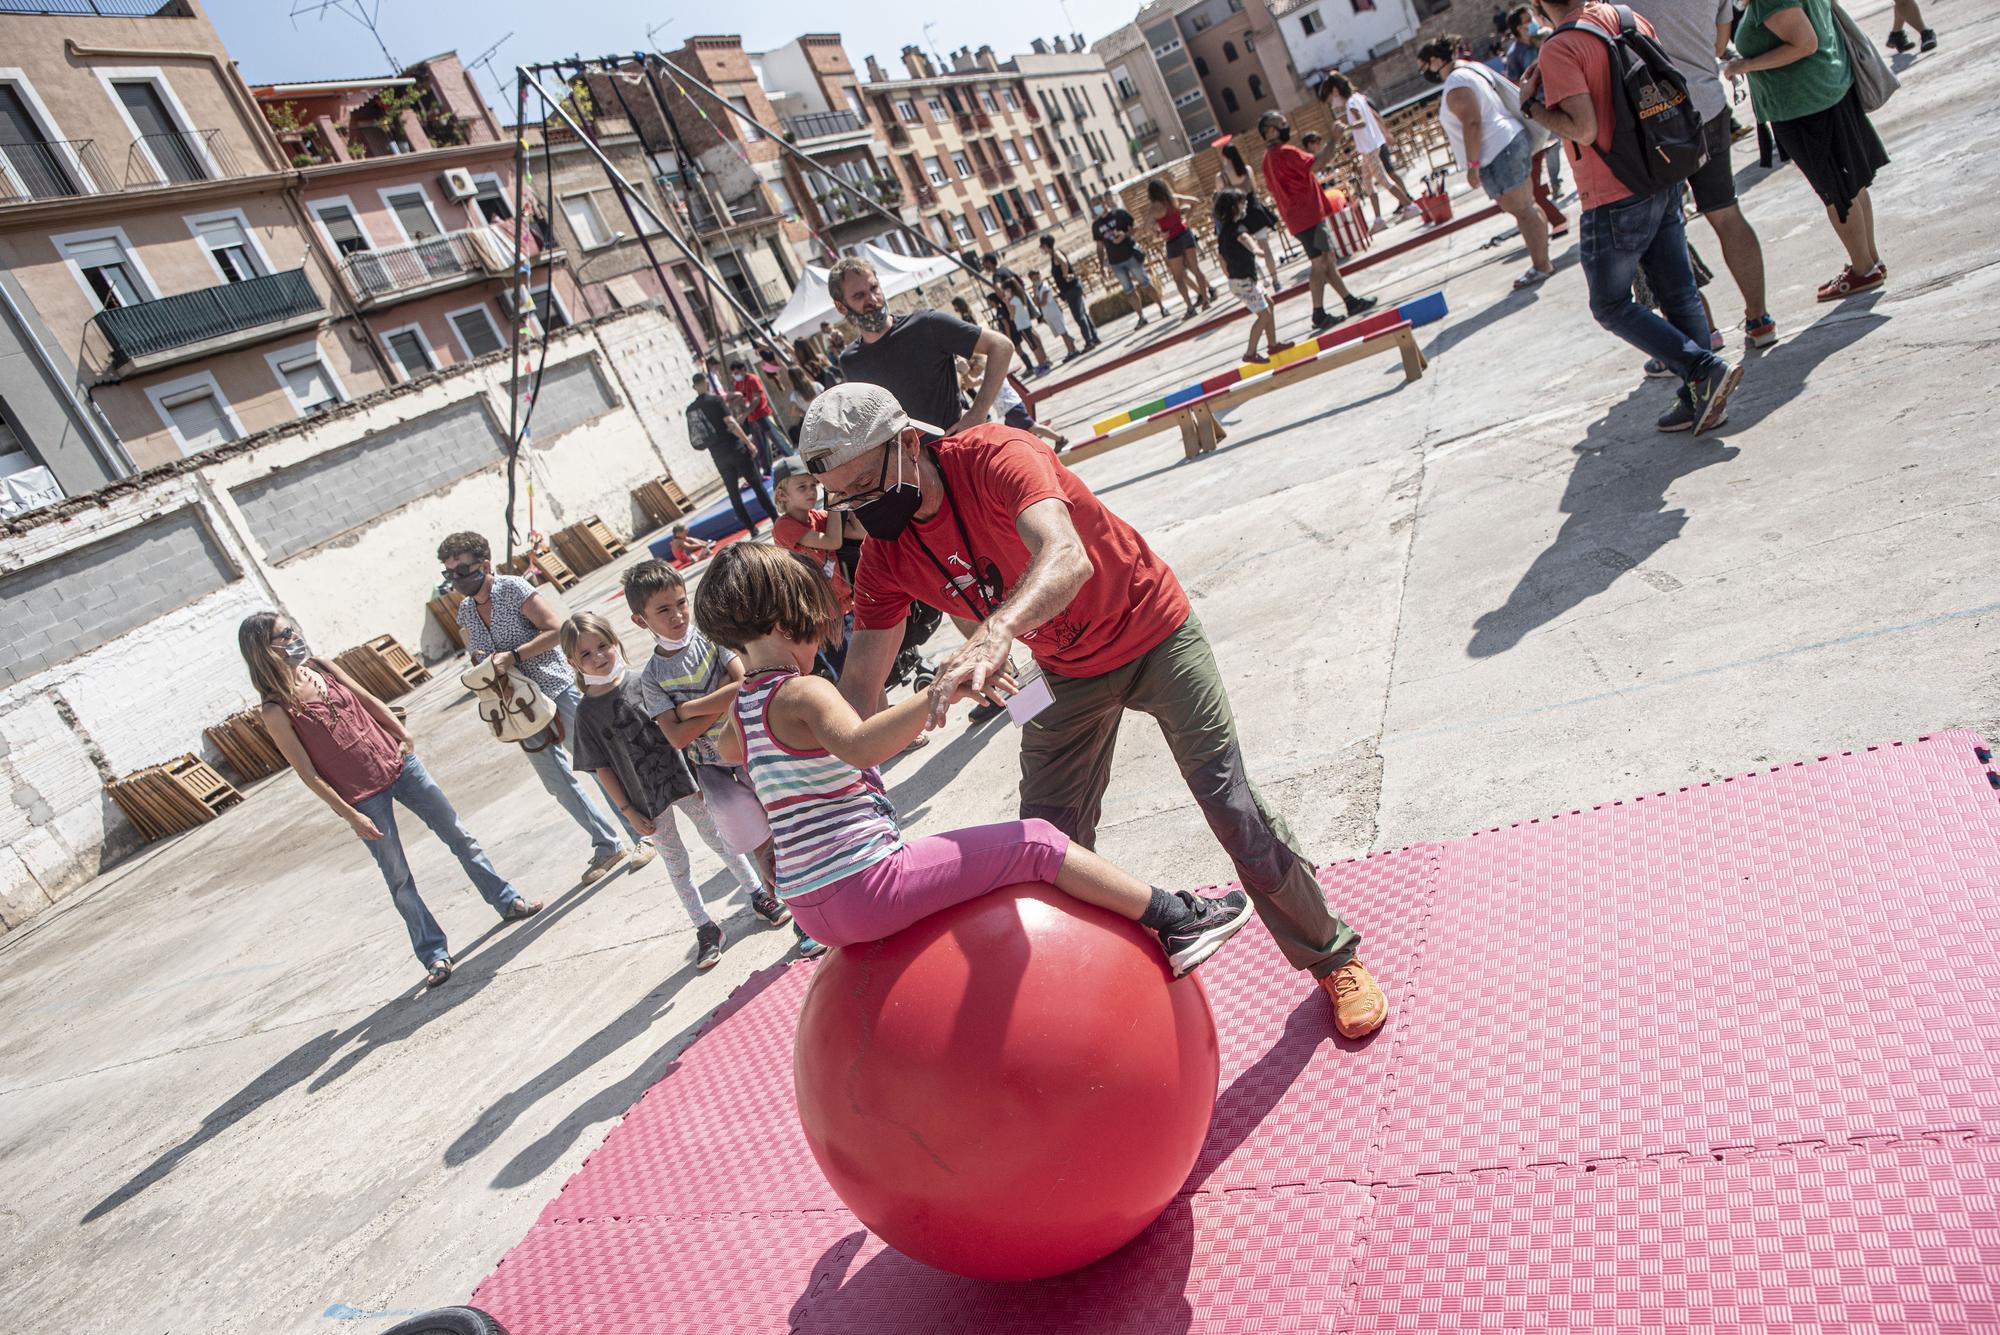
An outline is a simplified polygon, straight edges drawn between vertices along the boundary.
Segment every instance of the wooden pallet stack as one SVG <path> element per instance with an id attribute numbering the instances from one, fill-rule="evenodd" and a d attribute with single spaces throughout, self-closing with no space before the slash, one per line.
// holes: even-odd
<path id="1" fill-rule="evenodd" d="M 161 764 L 147 767 L 105 786 L 109 796 L 148 843 L 214 820 L 220 812 L 242 801 L 242 795 L 210 766 L 190 753 Z"/>
<path id="2" fill-rule="evenodd" d="M 430 615 L 448 639 L 458 651 L 463 652 L 466 648 L 463 632 L 457 620 L 457 609 L 465 596 L 449 588 L 445 593 L 430 599 L 427 605 Z"/>
<path id="3" fill-rule="evenodd" d="M 527 576 L 530 581 L 549 584 L 560 592 L 568 589 L 578 582 L 579 574 L 545 542 L 497 566 L 501 573 Z"/>
<path id="4" fill-rule="evenodd" d="M 586 574 L 611 563 L 626 552 L 627 548 L 623 540 L 597 516 L 593 515 L 550 536 L 557 551 L 573 570 L 580 574 Z"/>
<path id="5" fill-rule="evenodd" d="M 693 510 L 691 500 L 670 475 L 643 484 L 632 492 L 635 502 L 654 528 L 665 527 Z"/>
<path id="6" fill-rule="evenodd" d="M 358 683 L 379 699 L 386 700 L 397 698 L 430 679 L 430 671 L 411 656 L 392 636 L 384 635 L 336 655 L 334 661 Z"/>
<path id="7" fill-rule="evenodd" d="M 221 723 L 205 730 L 206 738 L 241 782 L 250 782 L 286 768 L 287 763 L 271 738 L 262 718 L 260 709 L 254 707 L 230 716 Z"/>

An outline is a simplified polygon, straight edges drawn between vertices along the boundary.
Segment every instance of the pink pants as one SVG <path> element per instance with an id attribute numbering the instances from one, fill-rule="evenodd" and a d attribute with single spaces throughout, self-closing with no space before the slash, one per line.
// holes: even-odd
<path id="1" fill-rule="evenodd" d="M 835 947 L 879 940 L 943 909 L 1009 885 L 1032 881 L 1053 882 L 1069 847 L 1069 838 L 1046 820 L 1032 819 L 962 829 L 905 843 L 883 860 L 826 886 L 784 900 L 801 929 L 819 941 Z"/>

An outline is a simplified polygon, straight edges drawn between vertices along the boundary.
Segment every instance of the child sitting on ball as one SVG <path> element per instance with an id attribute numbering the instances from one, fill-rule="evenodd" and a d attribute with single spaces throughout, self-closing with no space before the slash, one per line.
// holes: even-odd
<path id="1" fill-rule="evenodd" d="M 920 693 L 863 720 L 830 683 L 810 675 L 816 651 L 839 623 L 839 609 L 827 582 L 814 569 L 767 545 L 739 544 L 723 550 L 695 595 L 695 620 L 707 635 L 743 654 L 744 672 L 728 729 L 719 740 L 723 759 L 747 766 L 752 786 L 768 812 L 775 849 L 778 893 L 803 929 L 826 944 L 841 946 L 879 940 L 953 904 L 1020 882 L 1043 882 L 1153 930 L 1175 977 L 1194 969 L 1248 921 L 1252 905 L 1240 889 L 1216 899 L 1148 887 L 1037 818 L 969 828 L 905 842 L 876 766 L 900 752 L 926 728 L 930 700 Z M 1000 676 L 988 682 L 1009 693 L 1013 683 Z M 952 703 L 976 694 L 962 686 Z"/>

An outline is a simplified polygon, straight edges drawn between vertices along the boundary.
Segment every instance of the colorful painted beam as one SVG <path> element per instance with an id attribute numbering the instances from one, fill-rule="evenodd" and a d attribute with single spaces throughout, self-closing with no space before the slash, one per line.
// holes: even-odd
<path id="1" fill-rule="evenodd" d="M 1120 428 L 1143 421 L 1240 382 L 1309 360 L 1336 347 L 1373 337 L 1404 322 L 1414 327 L 1440 321 L 1449 311 L 1441 289 L 1388 310 L 1379 311 L 1278 351 L 1271 359 L 1263 362 L 1245 363 L 1142 404 L 1093 422 L 1092 437 L 1100 437 Z"/>

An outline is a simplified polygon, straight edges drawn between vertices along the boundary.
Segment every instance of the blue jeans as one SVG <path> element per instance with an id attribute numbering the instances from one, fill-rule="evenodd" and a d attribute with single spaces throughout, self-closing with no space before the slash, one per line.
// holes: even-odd
<path id="1" fill-rule="evenodd" d="M 405 758 L 399 777 L 386 790 L 352 804 L 382 832 L 382 839 L 364 842 L 387 883 L 394 906 L 403 919 L 419 962 L 427 969 L 449 954 L 444 932 L 420 898 L 398 834 L 394 807 L 398 801 L 417 817 L 452 851 L 484 900 L 504 916 L 521 894 L 497 872 L 475 838 L 464 828 L 450 802 L 415 755 Z"/>
<path id="2" fill-rule="evenodd" d="M 1686 383 L 1706 374 L 1717 359 L 1709 348 L 1710 332 L 1689 263 L 1680 204 L 1680 187 L 1583 211 L 1579 246 L 1593 316 L 1601 326 L 1667 366 Z M 1665 318 L 1632 299 L 1632 281 L 1641 265 Z"/>
<path id="3" fill-rule="evenodd" d="M 778 425 L 774 416 L 767 416 L 749 424 L 749 435 L 756 442 L 762 471 L 769 474 L 774 458 L 796 455 L 796 448 Z"/>
<path id="4" fill-rule="evenodd" d="M 622 846 L 618 833 L 581 785 L 580 777 L 571 767 L 571 758 L 566 744 L 555 743 L 528 753 L 530 761 L 545 789 L 592 839 L 594 856 L 607 857 Z M 581 699 L 581 689 L 573 683 L 568 691 L 550 697 L 557 708 L 566 736 L 573 732 L 576 713 Z M 619 812 L 619 818 L 634 841 L 638 837 Z"/>

